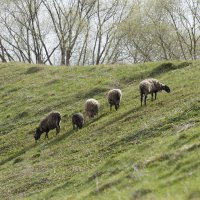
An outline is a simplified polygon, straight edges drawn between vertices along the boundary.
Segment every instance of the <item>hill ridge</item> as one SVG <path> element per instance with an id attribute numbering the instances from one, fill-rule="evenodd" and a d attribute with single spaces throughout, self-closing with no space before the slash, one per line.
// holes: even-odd
<path id="1" fill-rule="evenodd" d="M 167 62 L 163 61 L 133 65 L 120 65 L 77 67 L 72 68 L 43 66 L 18 63 L 0 63 L 0 123 L 0 147 L 1 153 L 0 158 L 0 195 L 4 199 L 110 199 L 188 199 L 192 196 L 200 197 L 200 193 L 198 180 L 200 168 L 199 155 L 200 106 L 199 87 L 200 66 L 198 61 L 175 61 Z M 157 101 L 151 101 L 149 96 L 147 106 L 141 107 L 138 86 L 140 81 L 144 78 L 153 76 L 173 89 L 171 93 L 158 93 Z M 55 137 L 55 130 L 49 133 L 49 140 L 45 140 L 43 134 L 36 144 L 33 135 L 36 127 L 44 116 L 52 110 L 58 110 L 62 113 L 61 133 Z M 71 117 L 72 113 L 79 111 L 84 112 L 84 103 L 87 98 L 96 98 L 101 104 L 99 115 L 94 119 L 86 121 L 84 128 L 79 131 L 72 130 Z M 120 110 L 110 112 L 106 97 L 106 92 L 113 87 L 121 88 L 123 95 Z"/>

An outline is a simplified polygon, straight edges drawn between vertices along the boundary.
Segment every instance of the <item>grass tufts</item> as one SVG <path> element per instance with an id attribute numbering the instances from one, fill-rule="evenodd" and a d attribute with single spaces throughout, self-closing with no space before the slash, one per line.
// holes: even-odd
<path id="1" fill-rule="evenodd" d="M 132 196 L 132 200 L 136 200 L 139 199 L 144 196 L 150 193 L 152 193 L 152 190 L 148 189 L 140 189 L 136 191 L 135 191 Z"/>
<path id="2" fill-rule="evenodd" d="M 0 89 L 1 93 L 0 106 L 0 186 L 0 193 L 1 199 L 59 199 L 88 200 L 143 199 L 147 200 L 154 199 L 194 199 L 199 195 L 200 163 L 199 159 L 200 151 L 200 96 L 199 78 L 200 74 L 200 61 L 173 61 L 165 62 L 152 62 L 133 65 L 120 65 L 73 67 L 62 66 L 58 67 L 22 64 L 23 63 L 0 63 Z M 150 97 L 146 106 L 141 107 L 138 86 L 141 80 L 153 76 L 162 82 L 169 84 L 172 89 L 171 93 L 160 92 L 157 99 L 151 102 Z M 50 112 L 57 110 L 62 114 L 61 130 L 57 136 L 55 130 L 49 131 L 49 139 L 45 138 L 45 133 L 36 143 L 33 136 L 40 121 Z M 101 106 L 98 116 L 93 119 L 85 118 L 84 128 L 74 132 L 71 121 L 71 117 L 74 112 L 83 112 L 86 98 L 96 98 Z M 119 87 L 122 91 L 123 95 L 119 110 L 110 110 L 105 94 L 113 87 Z"/>
<path id="3" fill-rule="evenodd" d="M 23 161 L 24 159 L 21 157 L 16 158 L 13 162 L 13 164 L 16 164 Z"/>
<path id="4" fill-rule="evenodd" d="M 35 66 L 33 67 L 29 67 L 25 73 L 25 74 L 29 75 L 30 74 L 36 73 L 42 70 L 42 68 L 40 67 Z"/>
<path id="5" fill-rule="evenodd" d="M 163 73 L 170 72 L 168 71 L 179 69 L 184 68 L 190 65 L 192 63 L 187 62 L 183 62 L 179 64 L 175 64 L 171 62 L 165 62 L 167 63 L 163 63 L 161 64 L 153 70 L 152 71 L 150 74 L 150 78 L 151 77 L 157 76 Z"/>

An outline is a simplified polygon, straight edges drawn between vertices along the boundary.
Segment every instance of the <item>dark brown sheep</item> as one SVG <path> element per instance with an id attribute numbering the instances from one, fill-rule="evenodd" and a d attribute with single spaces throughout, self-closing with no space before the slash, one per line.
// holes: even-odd
<path id="1" fill-rule="evenodd" d="M 84 121 L 84 117 L 82 113 L 76 113 L 72 115 L 72 121 L 73 129 L 77 129 L 75 128 L 80 129 L 83 127 Z"/>
<path id="2" fill-rule="evenodd" d="M 56 133 L 57 135 L 60 131 L 60 126 L 61 116 L 59 112 L 52 112 L 48 114 L 40 123 L 38 128 L 37 128 L 34 136 L 35 140 L 41 139 L 40 138 L 41 134 L 45 132 L 46 134 L 45 133 L 45 138 L 48 138 L 48 132 L 51 130 L 56 129 Z"/>

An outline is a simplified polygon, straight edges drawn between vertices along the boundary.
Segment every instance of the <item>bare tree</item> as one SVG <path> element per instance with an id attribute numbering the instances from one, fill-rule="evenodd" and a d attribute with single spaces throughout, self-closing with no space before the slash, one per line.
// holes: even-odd
<path id="1" fill-rule="evenodd" d="M 12 2 L 12 7 L 5 9 L 4 15 L 1 15 L 0 21 L 5 30 L 5 32 L 0 35 L 2 41 L 4 41 L 8 46 L 12 48 L 12 50 L 10 49 L 17 59 L 20 61 L 32 63 L 47 63 L 52 64 L 50 59 L 53 53 L 57 49 L 56 45 L 51 51 L 47 46 L 45 42 L 45 39 L 48 33 L 42 26 L 44 25 L 44 21 L 42 21 L 40 17 L 41 15 L 40 11 L 41 7 L 41 0 L 18 0 L 17 2 L 15 1 Z"/>
<path id="2" fill-rule="evenodd" d="M 1 1 L 0 26 L 3 31 L 0 34 L 0 59 L 2 62 L 15 61 L 19 61 L 23 62 L 56 65 L 95 65 L 113 63 L 134 63 L 158 60 L 187 59 L 198 59 L 200 56 L 200 4 L 199 0 L 104 0 L 11 0 L 9 1 Z"/>
<path id="3" fill-rule="evenodd" d="M 42 0 L 43 3 L 48 11 L 51 18 L 54 29 L 55 32 L 59 42 L 59 46 L 61 54 L 61 65 L 70 65 L 70 60 L 74 51 L 74 50 L 76 43 L 81 35 L 82 32 L 86 25 L 88 27 L 86 22 L 87 22 L 92 14 L 92 10 L 96 2 L 95 0 L 94 1 L 82 0 L 72 0 L 68 2 L 65 2 L 61 0 L 52 0 L 52 4 L 51 4 L 46 0 Z M 84 45 L 85 46 L 88 37 L 86 33 L 86 35 Z"/>
<path id="4" fill-rule="evenodd" d="M 109 63 L 115 60 L 114 58 L 119 50 L 120 42 L 122 38 L 117 32 L 118 24 L 122 21 L 127 17 L 127 12 L 128 2 L 126 1 L 116 0 L 111 2 L 107 2 L 99 0 L 98 0 L 96 6 L 96 10 L 94 19 L 92 23 L 93 25 L 93 34 L 94 32 L 93 37 L 94 39 L 92 41 L 93 45 L 92 50 L 92 64 Z"/>

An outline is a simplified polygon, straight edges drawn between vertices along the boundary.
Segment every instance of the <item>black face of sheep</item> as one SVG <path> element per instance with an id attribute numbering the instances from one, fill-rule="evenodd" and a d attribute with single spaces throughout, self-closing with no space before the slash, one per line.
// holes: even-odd
<path id="1" fill-rule="evenodd" d="M 89 117 L 92 118 L 94 118 L 97 114 L 98 116 L 98 105 L 94 105 L 93 107 L 94 108 L 90 110 L 90 112 Z"/>
<path id="2" fill-rule="evenodd" d="M 164 87 L 164 90 L 168 93 L 170 93 L 170 89 L 166 84 Z"/>
<path id="3" fill-rule="evenodd" d="M 94 118 L 95 115 L 94 112 L 91 112 L 90 116 L 88 117 L 93 118 Z"/>
<path id="4" fill-rule="evenodd" d="M 115 110 L 118 110 L 119 108 L 119 104 L 115 104 Z"/>
<path id="5" fill-rule="evenodd" d="M 82 122 L 78 122 L 77 125 L 77 126 L 80 130 L 81 128 L 82 130 L 83 124 Z"/>
<path id="6" fill-rule="evenodd" d="M 72 120 L 73 127 L 74 131 L 77 126 L 77 129 L 81 129 L 83 126 L 84 122 L 84 118 L 83 114 L 79 113 L 75 113 L 74 115 L 73 113 Z"/>
<path id="7" fill-rule="evenodd" d="M 91 111 L 91 118 L 94 118 L 96 114 L 97 116 L 98 114 L 98 106 L 96 105 L 94 110 Z"/>
<path id="8" fill-rule="evenodd" d="M 40 129 L 38 128 L 37 127 L 34 137 L 36 141 L 39 140 L 42 133 Z"/>

